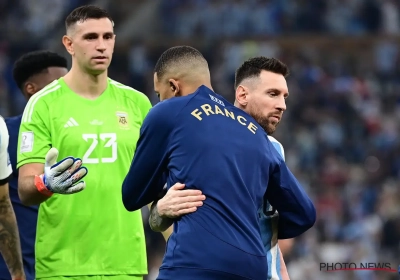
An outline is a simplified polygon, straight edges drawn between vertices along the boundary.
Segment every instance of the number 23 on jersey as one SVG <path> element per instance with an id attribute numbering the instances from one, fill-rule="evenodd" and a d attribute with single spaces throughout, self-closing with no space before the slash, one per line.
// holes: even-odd
<path id="1" fill-rule="evenodd" d="M 116 133 L 102 133 L 98 134 L 82 134 L 82 138 L 87 142 L 91 144 L 85 153 L 82 159 L 83 164 L 111 163 L 115 162 L 117 159 L 117 137 Z"/>

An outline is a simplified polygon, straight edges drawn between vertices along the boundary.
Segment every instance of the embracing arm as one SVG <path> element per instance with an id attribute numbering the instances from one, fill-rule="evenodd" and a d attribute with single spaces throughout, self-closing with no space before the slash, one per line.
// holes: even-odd
<path id="1" fill-rule="evenodd" d="M 312 201 L 306 193 L 301 185 L 286 165 L 283 159 L 280 157 L 280 162 L 275 166 L 270 178 L 266 193 L 266 198 L 270 203 L 279 213 L 278 232 L 278 239 L 284 239 L 293 238 L 298 236 L 312 227 L 316 220 L 316 211 Z"/>
<path id="2" fill-rule="evenodd" d="M 158 201 L 155 201 L 151 206 L 150 210 L 149 223 L 151 229 L 156 232 L 161 232 L 166 240 L 167 240 L 172 233 L 173 229 L 173 219 L 166 217 L 161 217 L 158 211 L 157 204 Z"/>
<path id="3" fill-rule="evenodd" d="M 155 201 L 152 206 L 150 211 L 149 224 L 153 231 L 161 232 L 166 240 L 172 233 L 173 227 L 172 227 L 174 220 L 184 215 L 195 212 L 197 208 L 202 206 L 205 199 L 205 197 L 200 190 L 184 189 L 185 185 L 180 183 L 176 183 L 166 192 L 161 193 L 159 200 Z"/>
<path id="4" fill-rule="evenodd" d="M 141 128 L 140 135 L 135 153 L 129 170 L 124 180 L 122 187 L 122 198 L 125 208 L 129 211 L 136 211 L 154 201 L 162 190 L 167 178 L 166 177 L 168 154 L 170 136 L 173 129 L 174 123 L 173 115 L 168 111 L 168 107 L 162 106 L 165 105 L 161 103 L 152 108 L 146 117 Z"/>
<path id="5" fill-rule="evenodd" d="M 151 229 L 156 232 L 162 232 L 162 233 L 170 228 L 173 224 L 173 219 L 166 217 L 164 214 L 163 218 L 158 210 L 158 203 L 161 199 L 161 203 L 163 202 L 162 198 L 166 195 L 167 191 L 167 184 L 165 184 L 163 190 L 158 196 L 157 200 L 154 201 L 149 207 L 150 211 L 149 220 L 149 224 Z M 167 241 L 169 236 L 172 232 L 167 236 L 163 235 Z"/>

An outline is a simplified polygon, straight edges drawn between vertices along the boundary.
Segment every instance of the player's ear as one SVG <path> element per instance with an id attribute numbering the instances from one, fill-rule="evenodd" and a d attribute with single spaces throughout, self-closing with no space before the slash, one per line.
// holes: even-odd
<path id="1" fill-rule="evenodd" d="M 26 98 L 29 100 L 29 98 L 37 92 L 37 91 L 36 87 L 37 88 L 35 84 L 31 82 L 26 82 L 28 83 L 25 83 L 23 92 Z"/>
<path id="2" fill-rule="evenodd" d="M 169 86 L 172 93 L 174 97 L 180 96 L 180 89 L 179 84 L 176 80 L 172 79 L 170 79 L 169 82 Z"/>
<path id="3" fill-rule="evenodd" d="M 235 95 L 235 99 L 241 106 L 245 107 L 247 105 L 248 101 L 248 89 L 245 87 L 241 85 L 239 85 L 236 89 Z"/>
<path id="4" fill-rule="evenodd" d="M 64 35 L 62 39 L 62 42 L 66 49 L 70 55 L 73 55 L 74 53 L 73 47 L 72 40 L 69 36 L 65 35 Z"/>

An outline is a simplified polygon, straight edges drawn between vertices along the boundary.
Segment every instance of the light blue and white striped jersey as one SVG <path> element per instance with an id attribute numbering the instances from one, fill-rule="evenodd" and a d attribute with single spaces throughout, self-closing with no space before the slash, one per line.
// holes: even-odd
<path id="1" fill-rule="evenodd" d="M 280 252 L 278 244 L 278 214 L 276 210 L 268 203 L 263 208 L 259 209 L 259 213 L 260 221 L 259 219 L 262 240 L 264 245 L 264 247 L 268 262 L 268 278 L 265 280 L 281 280 L 282 278 L 280 270 L 281 269 Z M 272 136 L 267 136 L 275 148 L 281 156 L 285 159 L 284 150 L 283 145 Z M 264 208 L 266 212 L 265 214 Z"/>

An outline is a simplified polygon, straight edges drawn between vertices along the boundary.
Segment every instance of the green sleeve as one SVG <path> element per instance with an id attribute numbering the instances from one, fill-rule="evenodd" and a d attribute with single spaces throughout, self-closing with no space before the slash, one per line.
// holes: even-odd
<path id="1" fill-rule="evenodd" d="M 142 119 L 143 121 L 152 107 L 152 105 L 149 99 L 146 95 L 142 94 L 142 96 L 140 104 L 140 108 L 142 115 Z"/>
<path id="2" fill-rule="evenodd" d="M 39 98 L 35 99 L 34 95 L 30 100 L 25 108 L 20 127 L 18 141 L 17 169 L 24 165 L 30 163 L 44 163 L 46 154 L 52 146 L 51 142 L 51 138 L 49 118 L 49 108 L 43 99 Z"/>

